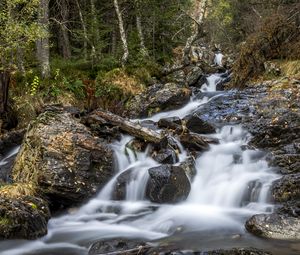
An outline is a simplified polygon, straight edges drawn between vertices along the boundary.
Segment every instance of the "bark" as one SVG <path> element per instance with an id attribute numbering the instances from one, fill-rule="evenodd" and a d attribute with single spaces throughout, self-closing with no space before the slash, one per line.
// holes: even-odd
<path id="1" fill-rule="evenodd" d="M 201 1 L 198 6 L 197 15 L 197 17 L 195 18 L 191 17 L 195 23 L 195 30 L 192 36 L 191 36 L 187 39 L 183 55 L 184 53 L 183 59 L 184 57 L 184 64 L 189 64 L 190 62 L 190 53 L 193 43 L 200 38 L 203 34 L 203 24 L 206 10 L 208 2 L 208 0 L 201 0 Z"/>
<path id="2" fill-rule="evenodd" d="M 119 24 L 120 35 L 121 37 L 124 54 L 123 52 L 122 63 L 123 66 L 127 63 L 129 55 L 128 45 L 127 40 L 126 34 L 124 26 L 124 24 L 118 1 L 119 0 L 114 0 L 114 5 L 118 20 Z"/>
<path id="3" fill-rule="evenodd" d="M 8 95 L 8 91 L 10 80 L 10 72 L 0 71 L 0 115 L 1 115 L 7 111 Z"/>
<path id="4" fill-rule="evenodd" d="M 86 119 L 85 123 L 90 124 L 97 124 L 107 126 L 116 126 L 122 131 L 132 136 L 140 139 L 144 141 L 157 144 L 161 143 L 164 138 L 169 135 L 167 131 L 163 132 L 163 134 L 157 132 L 151 129 L 143 127 L 139 124 L 131 121 L 109 112 L 98 109 L 92 112 Z M 179 136 L 180 141 L 185 144 L 190 148 L 201 150 L 207 149 L 209 143 L 218 143 L 218 140 L 216 139 L 206 137 L 196 134 L 187 132 Z"/>
<path id="5" fill-rule="evenodd" d="M 143 31 L 142 24 L 141 13 L 140 9 L 139 0 L 137 0 L 136 3 L 136 19 L 137 29 L 140 41 L 141 52 L 143 56 L 149 56 L 148 51 L 145 45 L 145 41 Z"/>
<path id="6" fill-rule="evenodd" d="M 49 40 L 48 36 L 49 28 L 49 0 L 40 0 L 39 9 L 39 13 L 38 18 L 39 24 L 43 27 L 46 34 L 41 39 L 37 40 L 36 44 L 37 48 L 37 58 L 39 62 L 41 71 L 41 74 L 42 78 L 47 78 L 50 76 L 49 49 Z"/>
<path id="7" fill-rule="evenodd" d="M 92 57 L 95 56 L 96 52 L 94 45 L 91 43 L 88 37 L 87 29 L 84 21 L 83 16 L 80 5 L 78 0 L 76 0 L 76 4 L 78 9 L 78 12 L 81 24 L 83 30 L 84 42 L 84 52 L 85 58 L 86 60 L 88 56 L 87 51 L 88 44 L 90 44 L 90 45 L 92 49 L 92 54 L 91 52 Z"/>
<path id="8" fill-rule="evenodd" d="M 117 126 L 124 132 L 128 134 L 148 142 L 156 143 L 160 143 L 162 139 L 162 135 L 150 129 L 143 127 L 139 124 L 128 120 L 112 113 L 106 111 L 98 110 L 93 111 L 88 117 L 89 121 L 92 121 L 93 123 L 106 124 L 104 125 L 109 124 L 113 126 Z"/>
<path id="9" fill-rule="evenodd" d="M 69 59 L 71 56 L 71 51 L 69 35 L 68 29 L 66 25 L 69 19 L 69 11 L 68 0 L 62 0 L 61 2 L 60 17 L 61 23 L 60 21 L 59 34 L 59 44 L 62 55 L 64 59 Z"/>

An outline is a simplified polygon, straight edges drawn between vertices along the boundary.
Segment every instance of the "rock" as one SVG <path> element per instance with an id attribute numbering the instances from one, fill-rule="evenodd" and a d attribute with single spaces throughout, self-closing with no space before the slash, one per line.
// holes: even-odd
<path id="1" fill-rule="evenodd" d="M 197 114 L 192 114 L 194 115 L 190 116 L 186 119 L 186 127 L 191 131 L 200 134 L 209 134 L 214 133 L 216 132 L 214 127 L 212 125 L 205 121 L 200 118 Z"/>
<path id="2" fill-rule="evenodd" d="M 150 177 L 147 184 L 146 191 L 146 197 L 153 202 L 158 203 L 174 203 L 179 202 L 187 198 L 191 189 L 191 185 L 189 180 L 185 172 L 182 168 L 178 166 L 166 165 L 160 165 L 162 166 L 155 167 L 148 170 Z"/>
<path id="3" fill-rule="evenodd" d="M 101 240 L 94 243 L 89 250 L 89 255 L 104 254 L 110 254 L 119 255 L 124 254 L 129 255 L 144 254 L 149 250 L 150 246 L 145 243 L 146 242 L 136 240 L 122 239 L 112 239 L 110 240 Z"/>
<path id="4" fill-rule="evenodd" d="M 162 164 L 174 164 L 178 162 L 178 157 L 176 153 L 173 149 L 161 149 L 157 154 L 156 152 L 154 156 L 153 154 L 153 159 L 158 162 Z"/>
<path id="5" fill-rule="evenodd" d="M 209 147 L 209 145 L 207 141 L 203 139 L 204 138 L 200 135 L 193 133 L 185 133 L 180 136 L 180 141 L 184 147 L 192 151 L 203 151 L 208 149 Z M 213 139 L 212 142 L 214 142 Z M 217 142 L 216 140 L 215 142 Z"/>
<path id="6" fill-rule="evenodd" d="M 192 68 L 188 73 L 186 77 L 186 82 L 188 86 L 197 86 L 202 80 L 202 85 L 205 81 L 205 75 L 200 67 L 196 66 L 197 67 Z"/>
<path id="7" fill-rule="evenodd" d="M 159 128 L 164 128 L 176 130 L 177 129 L 182 129 L 182 122 L 180 118 L 178 117 L 170 117 L 168 118 L 164 118 L 159 120 L 158 123 L 157 122 Z"/>
<path id="8" fill-rule="evenodd" d="M 278 202 L 285 202 L 291 200 L 300 200 L 300 175 L 299 173 L 297 174 L 292 174 L 284 176 L 280 179 L 274 182 L 272 189 L 272 195 L 275 201 Z"/>
<path id="9" fill-rule="evenodd" d="M 128 113 L 131 118 L 146 117 L 151 116 L 159 111 L 177 109 L 186 104 L 189 100 L 191 94 L 191 90 L 187 88 L 184 88 L 175 83 L 168 83 L 166 84 L 156 84 L 148 88 L 147 91 L 142 94 L 136 96 L 129 101 L 126 106 Z"/>
<path id="10" fill-rule="evenodd" d="M 12 181 L 10 177 L 12 168 L 15 161 L 16 155 L 13 155 L 11 156 L 7 158 L 6 157 L 4 161 L 1 161 L 0 170 L 0 185 L 2 182 L 5 183 Z"/>
<path id="11" fill-rule="evenodd" d="M 5 134 L 0 137 L 0 154 L 5 154 L 9 149 L 19 145 L 21 144 L 26 130 L 24 129 L 19 129 L 21 130 L 17 130 L 11 131 Z"/>
<path id="12" fill-rule="evenodd" d="M 67 206 L 80 203 L 97 192 L 113 175 L 113 150 L 102 140 L 93 136 L 89 130 L 69 113 L 58 111 L 53 112 L 46 112 L 40 115 L 36 120 L 31 122 L 16 160 L 13 170 L 13 180 L 25 183 L 32 183 L 38 188 L 38 192 L 48 198 L 52 206 Z"/>
<path id="13" fill-rule="evenodd" d="M 292 217 L 286 215 L 275 213 L 271 214 L 261 214 L 252 216 L 247 222 L 245 226 L 248 231 L 260 237 L 270 238 L 274 239 L 295 240 L 300 240 L 300 231 L 299 233 L 300 225 L 300 218 Z"/>
<path id="14" fill-rule="evenodd" d="M 224 250 L 215 250 L 207 252 L 200 253 L 203 255 L 272 255 L 269 252 L 254 248 L 232 248 L 234 249 Z"/>
<path id="15" fill-rule="evenodd" d="M 11 198 L 3 197 L 1 194 L 0 201 L 0 239 L 35 239 L 42 236 L 47 234 L 47 224 L 50 217 L 50 212 L 47 204 L 44 200 L 30 196 L 17 197 Z"/>
<path id="16" fill-rule="evenodd" d="M 193 180 L 197 173 L 195 158 L 192 156 L 188 156 L 184 161 L 179 164 L 179 168 L 180 167 L 183 169 L 190 180 L 191 181 Z"/>
<path id="17" fill-rule="evenodd" d="M 126 191 L 127 185 L 128 183 L 136 178 L 136 170 L 135 168 L 131 168 L 120 174 L 117 178 L 114 189 L 112 195 L 112 199 L 115 200 L 125 200 L 126 198 Z"/>

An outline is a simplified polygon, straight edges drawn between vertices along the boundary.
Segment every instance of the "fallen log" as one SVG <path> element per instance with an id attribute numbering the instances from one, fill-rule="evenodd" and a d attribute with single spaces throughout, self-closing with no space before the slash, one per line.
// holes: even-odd
<path id="1" fill-rule="evenodd" d="M 118 126 L 120 130 L 128 134 L 145 141 L 157 144 L 161 142 L 164 137 L 164 136 L 157 132 L 148 128 L 143 127 L 138 123 L 136 123 L 127 119 L 106 111 L 100 110 L 94 110 L 88 117 L 89 121 L 90 121 L 104 125 L 110 124 L 108 125 Z"/>

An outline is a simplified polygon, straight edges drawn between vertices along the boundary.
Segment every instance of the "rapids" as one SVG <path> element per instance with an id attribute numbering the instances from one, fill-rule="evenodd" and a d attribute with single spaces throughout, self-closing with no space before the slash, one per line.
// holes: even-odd
<path id="1" fill-rule="evenodd" d="M 174 242 L 183 249 L 210 249 L 253 246 L 280 252 L 276 254 L 291 254 L 277 248 L 281 242 L 274 243 L 255 238 L 247 233 L 244 228 L 245 220 L 255 213 L 272 212 L 274 206 L 269 203 L 269 189 L 271 184 L 278 177 L 267 164 L 263 152 L 246 148 L 250 135 L 240 126 L 223 126 L 213 136 L 219 139 L 220 143 L 216 145 L 211 145 L 210 150 L 200 155 L 196 160 L 197 173 L 192 185 L 191 191 L 187 200 L 175 205 L 171 204 L 157 205 L 146 200 L 144 194 L 148 176 L 148 169 L 159 164 L 148 155 L 148 150 L 142 153 L 134 152 L 125 146 L 133 138 L 125 135 L 120 141 L 116 141 L 111 145 L 115 151 L 116 167 L 116 174 L 108 184 L 93 198 L 81 207 L 70 210 L 63 215 L 52 218 L 48 225 L 48 234 L 44 237 L 35 241 L 14 240 L 0 242 L 0 254 L 5 255 L 46 254 L 83 255 L 88 253 L 89 246 L 96 240 L 119 237 L 144 239 L 155 242 Z M 177 116 L 181 118 L 189 114 L 218 95 L 210 98 L 206 97 L 199 99 L 192 97 L 191 101 L 181 109 L 157 114 L 149 119 L 156 121 L 165 117 Z M 126 201 L 112 201 L 111 197 L 117 176 L 128 169 L 134 169 L 131 182 L 127 186 Z M 216 91 L 216 83 L 222 79 L 219 74 L 214 74 L 207 78 L 207 83 L 202 86 L 202 91 L 212 92 Z M 180 160 L 184 161 L 187 154 L 185 150 L 181 145 Z M 216 63 L 220 62 L 221 56 L 216 56 Z"/>

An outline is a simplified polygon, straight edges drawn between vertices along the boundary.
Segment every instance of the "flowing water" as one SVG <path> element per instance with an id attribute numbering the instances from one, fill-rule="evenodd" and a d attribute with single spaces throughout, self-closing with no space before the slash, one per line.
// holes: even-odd
<path id="1" fill-rule="evenodd" d="M 242 247 L 254 246 L 270 250 L 276 254 L 293 254 L 286 250 L 287 243 L 265 241 L 247 234 L 244 228 L 245 220 L 255 213 L 272 212 L 273 206 L 268 202 L 270 184 L 278 177 L 267 164 L 261 151 L 246 149 L 250 136 L 241 126 L 223 126 L 214 136 L 220 140 L 219 144 L 211 145 L 210 150 L 200 155 L 196 160 L 197 174 L 193 181 L 190 194 L 186 201 L 175 205 L 170 204 L 160 205 L 154 204 L 146 200 L 144 194 L 148 176 L 148 169 L 159 164 L 150 157 L 147 150 L 143 152 L 134 152 L 126 146 L 133 137 L 125 136 L 111 145 L 115 151 L 116 165 L 116 174 L 98 195 L 80 208 L 71 210 L 63 216 L 51 218 L 48 227 L 49 231 L 46 236 L 36 241 L 13 240 L 0 243 L 0 254 L 4 255 L 31 254 L 62 254 L 66 255 L 87 254 L 89 246 L 96 240 L 121 237 L 150 240 L 154 242 L 173 242 L 183 249 L 196 249 L 205 250 L 221 248 Z M 198 99 L 194 96 L 189 103 L 181 109 L 155 115 L 150 119 L 156 121 L 164 117 L 177 116 L 181 118 L 191 113 L 214 97 Z M 127 186 L 126 201 L 112 201 L 111 197 L 117 177 L 128 169 L 132 170 L 131 181 Z M 216 84 L 222 77 L 217 74 L 209 77 L 201 90 L 210 92 L 216 90 Z M 184 161 L 187 155 L 185 149 L 179 143 L 181 150 L 179 160 Z"/>

